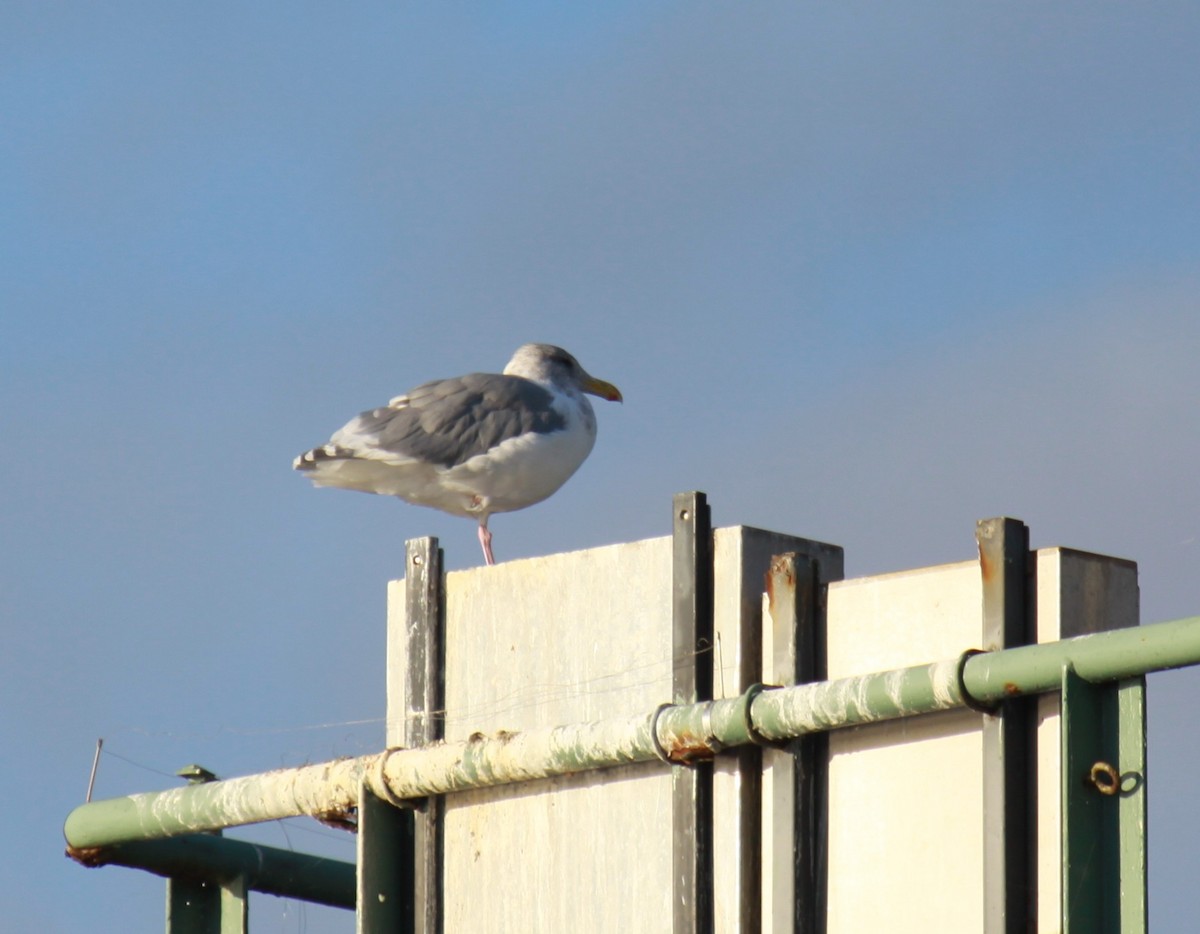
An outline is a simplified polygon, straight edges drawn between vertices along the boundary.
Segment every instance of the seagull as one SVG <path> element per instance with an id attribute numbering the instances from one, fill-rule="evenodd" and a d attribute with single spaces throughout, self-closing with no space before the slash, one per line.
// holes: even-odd
<path id="1" fill-rule="evenodd" d="M 597 432 L 596 417 L 585 393 L 611 401 L 624 402 L 616 386 L 588 374 L 570 353 L 553 345 L 533 343 L 519 347 L 501 374 L 476 373 L 424 383 L 380 407 L 361 413 L 334 434 L 328 442 L 295 458 L 293 468 L 306 474 L 316 486 L 336 487 L 390 496 L 478 521 L 478 536 L 487 565 L 495 565 L 487 519 L 493 514 L 523 509 L 550 497 L 574 474 L 592 450 Z"/>

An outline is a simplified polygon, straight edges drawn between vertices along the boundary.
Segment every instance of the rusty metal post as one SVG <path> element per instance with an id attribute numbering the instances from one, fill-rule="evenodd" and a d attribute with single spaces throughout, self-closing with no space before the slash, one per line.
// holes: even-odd
<path id="1" fill-rule="evenodd" d="M 1036 784 L 1035 709 L 1030 699 L 1016 698 L 1002 701 L 993 713 L 983 715 L 984 934 L 1022 934 L 1036 927 L 1036 819 L 1033 813 Z M 979 520 L 976 530 L 982 580 L 982 647 L 990 652 L 1034 643 L 1035 635 L 1028 595 L 1029 559 L 1029 531 L 1022 522 L 1009 518 Z"/>
<path id="2" fill-rule="evenodd" d="M 681 493 L 674 496 L 673 547 L 673 702 L 684 706 L 712 699 L 713 671 L 713 579 L 711 514 L 703 492 Z M 713 930 L 712 821 L 712 773 L 710 761 L 696 761 L 687 768 L 673 770 L 673 855 L 673 931 L 677 934 L 708 934 Z"/>
<path id="3" fill-rule="evenodd" d="M 407 650 L 408 670 L 405 685 L 405 714 L 403 747 L 415 748 L 433 744 L 444 737 L 444 624 L 443 555 L 436 538 L 428 537 L 407 542 L 406 587 Z M 439 796 L 431 795 L 420 802 L 415 818 L 413 860 L 415 903 L 415 931 L 419 934 L 440 934 L 442 929 L 443 801 Z"/>
<path id="4" fill-rule="evenodd" d="M 828 811 L 828 741 L 826 733 L 815 733 L 763 750 L 764 767 L 771 779 L 769 788 L 772 825 L 768 830 L 772 837 L 770 900 L 765 907 L 769 930 L 797 934 L 817 934 L 825 930 Z M 843 576 L 842 549 L 811 542 L 813 548 L 804 554 L 788 553 L 773 557 L 766 579 L 771 651 L 765 661 L 764 678 L 773 683 L 798 684 L 822 681 L 826 676 L 825 621 L 827 583 Z"/>

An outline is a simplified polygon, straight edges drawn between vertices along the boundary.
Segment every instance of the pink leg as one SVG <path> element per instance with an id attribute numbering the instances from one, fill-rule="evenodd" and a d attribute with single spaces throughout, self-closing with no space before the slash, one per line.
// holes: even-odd
<path id="1" fill-rule="evenodd" d="M 495 561 L 491 546 L 492 535 L 487 528 L 487 519 L 485 518 L 480 522 L 478 535 L 485 559 L 487 565 L 494 565 Z"/>

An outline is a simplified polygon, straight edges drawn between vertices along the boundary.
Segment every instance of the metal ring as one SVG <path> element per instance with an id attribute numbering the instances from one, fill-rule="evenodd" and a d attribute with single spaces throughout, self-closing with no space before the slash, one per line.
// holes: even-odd
<path id="1" fill-rule="evenodd" d="M 972 648 L 964 651 L 959 657 L 956 670 L 956 679 L 960 694 L 966 706 L 971 709 L 984 714 L 995 715 L 999 708 L 998 704 L 986 704 L 974 698 L 967 689 L 965 682 L 965 669 L 967 661 L 974 656 L 987 653 L 982 650 Z"/>
<path id="2" fill-rule="evenodd" d="M 674 764 L 668 755 L 658 735 L 658 721 L 661 714 L 664 710 L 676 706 L 670 703 L 661 703 L 650 716 L 649 723 L 649 728 L 650 736 L 656 756 L 662 761 L 670 765 Z"/>
<path id="3" fill-rule="evenodd" d="M 371 790 L 377 796 L 395 807 L 410 808 L 414 807 L 414 802 L 410 799 L 401 798 L 395 795 L 391 789 L 386 776 L 386 766 L 389 756 L 396 752 L 404 751 L 402 747 L 391 747 L 384 750 L 377 758 L 374 769 L 375 775 Z"/>
<path id="4" fill-rule="evenodd" d="M 760 682 L 751 685 L 742 695 L 742 703 L 743 725 L 749 739 L 754 745 L 773 748 L 783 748 L 788 745 L 788 741 L 777 741 L 766 738 L 758 731 L 753 722 L 752 711 L 753 701 L 759 694 L 768 689 L 767 685 Z M 769 689 L 778 689 L 773 686 Z"/>
<path id="5" fill-rule="evenodd" d="M 712 715 L 716 700 L 708 700 L 705 705 L 701 716 L 702 740 L 706 748 L 714 754 L 721 752 L 725 747 L 715 734 L 712 724 Z"/>
<path id="6" fill-rule="evenodd" d="M 1089 779 L 1093 786 L 1103 795 L 1116 795 L 1120 791 L 1121 779 L 1115 767 L 1106 761 L 1097 761 L 1090 768 Z"/>

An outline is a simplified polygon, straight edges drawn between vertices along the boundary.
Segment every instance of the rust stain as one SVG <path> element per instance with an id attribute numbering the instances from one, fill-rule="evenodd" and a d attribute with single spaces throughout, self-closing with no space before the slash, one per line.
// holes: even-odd
<path id="1" fill-rule="evenodd" d="M 65 851 L 65 855 L 86 867 L 94 868 L 107 865 L 109 860 L 104 847 L 74 847 L 68 846 Z"/>
<path id="2" fill-rule="evenodd" d="M 694 744 L 674 744 L 670 747 L 666 748 L 667 756 L 670 762 L 681 765 L 690 765 L 705 761 L 712 761 L 716 756 L 703 742 Z"/>
<path id="3" fill-rule="evenodd" d="M 1019 686 L 1011 682 L 1005 682 L 1002 689 L 1007 696 L 1018 696 L 1023 693 Z"/>
<path id="4" fill-rule="evenodd" d="M 996 567 L 981 544 L 980 543 L 978 550 L 982 576 L 984 582 L 986 583 L 992 580 L 996 572 Z"/>
<path id="5" fill-rule="evenodd" d="M 786 587 L 791 590 L 795 590 L 795 576 L 792 570 L 794 565 L 783 556 L 775 556 L 772 560 L 768 569 L 764 574 L 764 588 L 768 598 L 768 605 L 770 609 L 774 609 L 776 597 L 775 592 L 775 580 L 777 576 L 782 576 Z"/>
<path id="6" fill-rule="evenodd" d="M 353 808 L 349 808 L 342 810 L 337 809 L 321 812 L 313 815 L 318 821 L 334 829 L 356 832 L 358 828 L 357 810 Z"/>
<path id="7" fill-rule="evenodd" d="M 689 765 L 705 761 L 712 761 L 715 757 L 715 752 L 702 738 L 693 734 L 686 734 L 663 744 L 663 749 L 668 760 L 674 764 Z"/>

